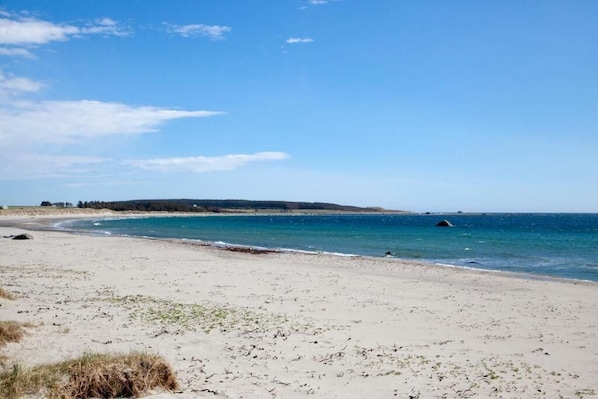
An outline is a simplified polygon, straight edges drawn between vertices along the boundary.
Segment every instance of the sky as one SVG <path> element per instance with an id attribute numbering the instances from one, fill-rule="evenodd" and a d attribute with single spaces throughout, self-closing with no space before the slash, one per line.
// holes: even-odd
<path id="1" fill-rule="evenodd" d="M 63 202 L 180 198 L 307 201 L 425 212 L 598 212 L 598 1 L 554 1 L 242 0 L 78 0 L 4 0 L 0 5 L 0 205 L 39 205 L 42 201 Z"/>

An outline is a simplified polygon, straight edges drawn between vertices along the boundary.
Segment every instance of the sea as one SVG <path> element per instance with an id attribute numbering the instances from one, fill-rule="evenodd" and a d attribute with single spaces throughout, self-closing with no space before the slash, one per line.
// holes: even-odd
<path id="1" fill-rule="evenodd" d="M 553 277 L 598 282 L 598 214 L 492 214 L 348 214 L 228 215 L 206 216 L 112 217 L 96 219 L 61 222 L 58 228 L 87 234 L 128 236 L 191 240 L 218 246 L 234 246 L 276 250 L 331 254 L 339 256 L 362 256 L 417 260 L 447 266 L 517 273 L 530 278 Z M 437 227 L 437 222 L 448 220 L 453 227 Z"/>

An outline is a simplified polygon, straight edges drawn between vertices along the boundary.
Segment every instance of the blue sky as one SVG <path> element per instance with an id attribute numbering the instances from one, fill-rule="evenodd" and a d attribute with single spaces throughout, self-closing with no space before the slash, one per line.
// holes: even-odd
<path id="1" fill-rule="evenodd" d="M 0 6 L 0 204 L 37 206 L 41 201 L 118 200 L 148 198 L 202 198 L 319 201 L 417 211 L 489 211 L 598 212 L 598 1 L 488 1 L 306 0 L 48 1 L 6 0 Z"/>

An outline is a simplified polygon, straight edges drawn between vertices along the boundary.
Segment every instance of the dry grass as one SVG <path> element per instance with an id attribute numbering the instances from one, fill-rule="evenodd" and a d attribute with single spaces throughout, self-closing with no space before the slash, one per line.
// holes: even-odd
<path id="1" fill-rule="evenodd" d="M 10 342 L 18 342 L 22 339 L 25 334 L 24 327 L 32 327 L 32 325 L 27 323 L 21 323 L 14 321 L 0 321 L 0 348 Z"/>
<path id="2" fill-rule="evenodd" d="M 11 293 L 7 291 L 0 287 L 0 298 L 8 299 L 10 300 L 14 300 L 15 298 L 15 296 Z"/>
<path id="3" fill-rule="evenodd" d="M 127 355 L 93 354 L 87 354 L 77 359 L 54 364 L 38 366 L 30 369 L 17 365 L 0 374 L 0 397 L 8 399 L 17 399 L 27 395 L 41 395 L 53 399 L 68 399 L 136 397 L 152 389 L 174 390 L 178 388 L 178 383 L 169 364 L 159 356 L 135 352 Z"/>
<path id="4" fill-rule="evenodd" d="M 32 327 L 32 325 L 25 323 L 21 323 L 14 321 L 0 321 L 0 348 L 4 346 L 10 342 L 18 342 L 22 339 L 26 332 L 25 333 L 24 327 Z M 0 354 L 0 367 L 4 367 L 8 362 L 8 357 L 4 355 Z"/>

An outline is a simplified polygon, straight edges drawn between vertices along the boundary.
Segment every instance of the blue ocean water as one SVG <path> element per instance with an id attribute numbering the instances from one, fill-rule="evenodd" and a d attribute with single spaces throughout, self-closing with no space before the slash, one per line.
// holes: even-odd
<path id="1" fill-rule="evenodd" d="M 583 280 L 598 281 L 598 214 L 465 214 L 443 215 L 401 214 L 345 214 L 341 215 L 267 215 L 116 218 L 71 221 L 62 224 L 62 228 L 90 233 L 196 240 L 218 244 L 227 244 L 285 250 L 295 250 L 381 257 L 390 251 L 395 258 L 414 259 L 440 264 Z M 436 222 L 448 219 L 454 227 L 436 227 Z"/>

